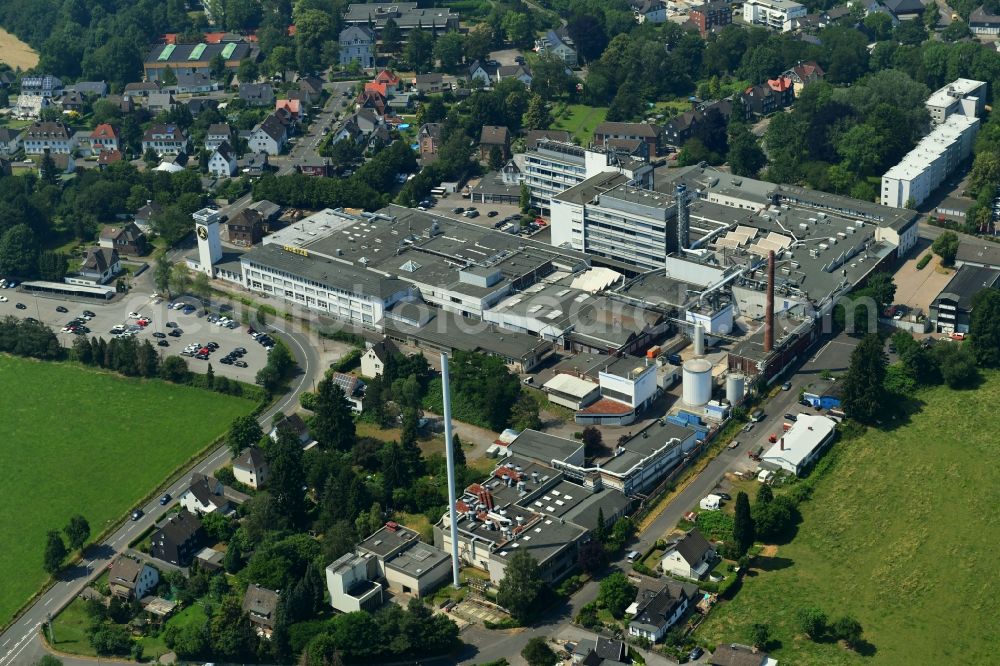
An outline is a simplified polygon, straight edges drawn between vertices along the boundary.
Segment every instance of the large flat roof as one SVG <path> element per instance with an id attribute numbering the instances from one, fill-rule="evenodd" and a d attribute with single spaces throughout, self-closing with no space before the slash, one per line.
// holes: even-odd
<path id="1" fill-rule="evenodd" d="M 912 150 L 904 156 L 900 162 L 892 167 L 884 174 L 883 178 L 890 178 L 908 180 L 916 177 L 927 169 L 928 164 L 937 159 L 949 150 L 953 144 L 962 140 L 963 135 L 972 128 L 978 125 L 980 121 L 975 117 L 953 114 L 943 122 L 934 126 L 931 132 L 922 138 Z"/>
<path id="2" fill-rule="evenodd" d="M 384 324 L 387 333 L 413 337 L 418 340 L 449 350 L 457 349 L 495 354 L 509 359 L 520 359 L 536 355 L 552 345 L 551 341 L 540 339 L 533 335 L 502 329 L 476 318 L 464 317 L 459 314 L 440 310 L 434 310 L 435 314 L 431 320 L 422 327 L 416 327 L 391 319 L 385 319 Z"/>
<path id="3" fill-rule="evenodd" d="M 927 106 L 944 107 L 948 106 L 954 102 L 959 98 L 964 97 L 974 92 L 987 83 L 963 78 L 959 78 L 952 82 L 935 91 L 926 101 Z"/>
<path id="4" fill-rule="evenodd" d="M 572 456 L 583 447 L 583 443 L 577 441 L 529 429 L 519 434 L 510 445 L 512 449 L 517 455 L 540 461 L 546 464 L 553 460 L 563 461 Z"/>
<path id="5" fill-rule="evenodd" d="M 410 548 L 386 561 L 385 566 L 418 578 L 426 575 L 443 562 L 448 560 L 449 556 L 439 549 L 424 543 L 418 543 Z"/>

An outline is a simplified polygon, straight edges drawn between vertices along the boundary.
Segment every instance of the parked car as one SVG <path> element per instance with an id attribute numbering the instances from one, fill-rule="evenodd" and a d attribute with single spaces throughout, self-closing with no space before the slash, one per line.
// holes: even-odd
<path id="1" fill-rule="evenodd" d="M 169 503 L 172 498 L 170 494 L 166 493 L 161 497 L 159 501 L 160 505 L 165 505 Z"/>
<path id="2" fill-rule="evenodd" d="M 16 306 L 16 309 L 22 310 L 26 309 L 27 306 L 25 304 L 21 303 L 16 303 L 15 308 Z"/>
<path id="3" fill-rule="evenodd" d="M 178 328 L 178 324 L 175 322 L 169 321 L 164 325 L 168 328 Z"/>
<path id="4" fill-rule="evenodd" d="M 752 423 L 747 423 L 743 428 L 743 432 L 749 432 L 754 429 L 755 424 L 751 422 Z"/>
<path id="5" fill-rule="evenodd" d="M 234 367 L 246 368 L 249 366 L 248 365 L 245 361 L 239 360 L 233 362 Z"/>
<path id="6" fill-rule="evenodd" d="M 497 217 L 499 213 L 496 210 L 488 212 L 487 217 L 494 218 L 492 217 Z"/>
<path id="7" fill-rule="evenodd" d="M 161 332 L 154 332 L 151 336 L 158 339 L 162 339 L 166 338 L 166 334 L 165 334 Z"/>
<path id="8" fill-rule="evenodd" d="M 733 440 L 728 446 L 729 449 L 734 449 L 739 447 L 740 443 L 738 440 Z"/>
<path id="9" fill-rule="evenodd" d="M 788 391 L 792 388 L 791 382 L 784 382 L 781 386 L 782 391 Z"/>
<path id="10" fill-rule="evenodd" d="M 171 337 L 180 337 L 182 334 L 182 330 L 177 328 L 171 330 L 168 334 Z"/>
<path id="11" fill-rule="evenodd" d="M 5 296 L 0 296 L 0 302 L 8 302 L 8 298 Z"/>
<path id="12" fill-rule="evenodd" d="M 460 207 L 457 207 L 452 209 L 452 213 L 459 214 L 464 213 L 464 208 Z"/>
<path id="13" fill-rule="evenodd" d="M 787 421 L 794 422 L 797 420 L 797 416 L 793 414 L 789 413 L 785 413 L 784 417 Z"/>
<path id="14" fill-rule="evenodd" d="M 131 514 L 131 520 L 136 521 L 140 519 L 144 515 L 144 511 L 140 508 L 136 508 Z"/>
<path id="15" fill-rule="evenodd" d="M 56 311 L 60 313 L 67 313 L 68 309 L 63 306 L 56 306 Z"/>
<path id="16" fill-rule="evenodd" d="M 699 646 L 695 646 L 688 654 L 688 661 L 694 661 L 702 657 L 705 651 Z"/>
<path id="17" fill-rule="evenodd" d="M 93 318 L 97 315 L 93 311 L 85 310 L 81 313 L 85 316 Z"/>
<path id="18" fill-rule="evenodd" d="M 138 319 L 142 316 L 139 313 L 135 312 L 130 312 L 129 314 L 128 312 L 128 317 L 132 319 Z"/>
<path id="19" fill-rule="evenodd" d="M 722 499 L 727 501 L 731 501 L 732 499 L 731 495 L 727 493 L 719 491 L 714 491 L 713 493 Z"/>
<path id="20" fill-rule="evenodd" d="M 169 347 L 169 342 L 166 340 L 159 340 L 157 343 L 158 346 L 163 347 Z"/>

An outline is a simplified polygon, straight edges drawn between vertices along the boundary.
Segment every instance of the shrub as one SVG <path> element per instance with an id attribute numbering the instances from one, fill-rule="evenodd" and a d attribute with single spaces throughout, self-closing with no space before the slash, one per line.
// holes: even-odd
<path id="1" fill-rule="evenodd" d="M 928 253 L 921 257 L 921 258 L 916 265 L 916 270 L 922 270 L 930 261 L 932 257 L 932 254 Z"/>

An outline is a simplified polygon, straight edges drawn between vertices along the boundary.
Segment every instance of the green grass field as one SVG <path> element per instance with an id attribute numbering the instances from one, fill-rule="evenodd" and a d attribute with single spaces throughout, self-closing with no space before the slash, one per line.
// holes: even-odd
<path id="1" fill-rule="evenodd" d="M 0 624 L 6 623 L 17 608 L 37 590 L 47 577 L 41 566 L 46 532 L 51 529 L 61 530 L 72 514 L 82 513 L 96 535 L 158 485 L 174 469 L 225 431 L 234 416 L 249 413 L 254 405 L 248 400 L 155 381 L 131 380 L 68 364 L 50 363 L 0 356 L 0 411 L 4 435 L 0 442 L 4 463 L 0 484 L 0 524 L 3 536 L 0 546 L 0 570 L 8 572 L 0 596 Z"/>
<path id="2" fill-rule="evenodd" d="M 580 145 L 586 146 L 590 143 L 595 129 L 600 123 L 604 122 L 608 109 L 601 107 L 593 107 L 582 105 L 569 105 L 564 108 L 560 107 L 556 108 L 554 129 L 562 129 L 570 132 Z"/>
<path id="3" fill-rule="evenodd" d="M 1000 497 L 999 441 L 993 428 L 997 421 L 996 404 L 1000 397 L 1000 374 L 992 372 L 979 390 L 959 392 L 940 387 L 917 394 L 925 406 L 910 422 L 890 432 L 870 431 L 861 438 L 835 445 L 836 458 L 827 475 L 818 481 L 812 499 L 802 505 L 803 521 L 795 538 L 769 558 L 762 558 L 766 570 L 749 575 L 733 601 L 719 605 L 699 631 L 698 638 L 711 643 L 747 640 L 751 622 L 769 622 L 780 647 L 771 651 L 780 662 L 800 665 L 863 664 L 993 663 L 1000 638 L 1000 626 L 990 620 L 1000 614 L 1000 600 L 994 592 L 991 564 L 1000 533 L 996 510 Z M 797 633 L 794 613 L 806 605 L 819 607 L 833 620 L 846 613 L 854 615 L 864 627 L 864 637 L 871 645 L 866 658 L 831 642 L 816 644 Z"/>

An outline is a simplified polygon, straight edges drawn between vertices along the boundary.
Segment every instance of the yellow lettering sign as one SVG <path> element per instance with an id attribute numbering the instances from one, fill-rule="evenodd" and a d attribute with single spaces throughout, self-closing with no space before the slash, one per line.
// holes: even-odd
<path id="1" fill-rule="evenodd" d="M 286 251 L 300 255 L 306 257 L 310 256 L 309 255 L 308 251 L 302 248 L 286 245 L 282 247 Z"/>

